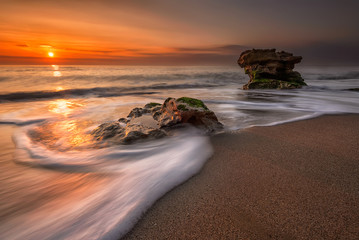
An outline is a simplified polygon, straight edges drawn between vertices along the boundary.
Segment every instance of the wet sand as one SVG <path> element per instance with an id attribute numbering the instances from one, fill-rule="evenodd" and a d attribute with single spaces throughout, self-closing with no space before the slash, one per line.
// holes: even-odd
<path id="1" fill-rule="evenodd" d="M 213 137 L 214 155 L 208 161 L 201 172 L 157 201 L 124 239 L 325 239 L 359 239 L 359 115 L 332 115 L 270 127 L 257 127 L 234 133 L 221 134 Z"/>

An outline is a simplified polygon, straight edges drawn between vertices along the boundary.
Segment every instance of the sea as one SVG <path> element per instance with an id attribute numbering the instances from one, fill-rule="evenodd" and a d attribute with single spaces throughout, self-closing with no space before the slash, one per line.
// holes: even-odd
<path id="1" fill-rule="evenodd" d="M 164 139 L 130 145 L 99 147 L 90 135 L 91 131 L 102 123 L 126 117 L 132 108 L 141 107 L 150 102 L 162 103 L 168 97 L 178 98 L 184 96 L 201 99 L 213 111 L 224 125 L 224 132 L 235 132 L 255 126 L 269 126 L 316 117 L 326 114 L 336 114 L 359 113 L 359 92 L 351 90 L 359 87 L 359 67 L 325 67 L 313 66 L 297 67 L 308 86 L 301 89 L 283 90 L 241 90 L 241 86 L 248 81 L 248 77 L 239 66 L 77 66 L 42 65 L 38 66 L 0 66 L 0 182 L 0 239 L 9 240 L 22 239 L 118 239 L 129 231 L 153 203 L 167 192 L 199 172 L 213 153 L 210 138 L 190 128 Z"/>

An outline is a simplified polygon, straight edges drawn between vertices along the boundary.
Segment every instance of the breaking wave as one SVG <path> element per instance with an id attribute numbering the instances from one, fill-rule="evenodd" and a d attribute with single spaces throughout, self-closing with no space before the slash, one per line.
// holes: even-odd
<path id="1" fill-rule="evenodd" d="M 38 184 L 32 185 L 32 190 L 52 189 L 55 193 L 44 199 L 39 199 L 38 205 L 27 208 L 22 202 L 16 203 L 27 209 L 18 213 L 0 226 L 0 239 L 117 239 L 125 234 L 151 205 L 160 197 L 174 187 L 183 182 L 198 172 L 212 153 L 212 149 L 207 137 L 198 135 L 190 130 L 180 135 L 163 140 L 140 144 L 133 146 L 120 146 L 97 149 L 89 149 L 82 151 L 74 151 L 60 152 L 48 149 L 43 145 L 33 140 L 29 132 L 33 126 L 19 129 L 14 138 L 17 148 L 15 155 L 17 162 L 37 168 L 49 168 L 60 171 L 61 181 L 51 187 Z M 71 188 L 73 192 L 70 199 L 67 195 L 55 195 L 59 188 Z M 69 186 L 63 184 L 69 179 L 73 180 L 73 178 L 79 178 L 76 182 L 82 182 L 82 178 L 87 178 L 82 184 Z"/>
<path id="2" fill-rule="evenodd" d="M 89 96 L 94 97 L 114 97 L 130 95 L 143 95 L 154 94 L 155 92 L 149 90 L 183 89 L 189 88 L 193 89 L 198 88 L 208 88 L 218 86 L 213 84 L 175 84 L 171 85 L 161 84 L 156 84 L 145 87 L 101 87 L 78 89 L 71 89 L 56 91 L 43 91 L 23 92 L 19 92 L 4 94 L 0 95 L 0 102 L 17 101 L 24 101 L 37 100 L 58 98 L 81 97 L 85 97 Z"/>

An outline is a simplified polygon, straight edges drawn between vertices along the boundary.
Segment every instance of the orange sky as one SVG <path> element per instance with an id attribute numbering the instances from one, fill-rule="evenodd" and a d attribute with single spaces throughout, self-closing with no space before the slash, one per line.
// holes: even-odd
<path id="1" fill-rule="evenodd" d="M 359 39 L 352 16 L 346 13 L 356 1 L 350 1 L 344 9 L 326 2 L 327 12 L 320 13 L 313 2 L 305 18 L 300 10 L 306 9 L 305 0 L 299 6 L 286 5 L 284 1 L 280 1 L 275 11 L 267 8 L 262 11 L 250 1 L 242 1 L 226 0 L 222 1 L 208 0 L 189 1 L 139 0 L 128 1 L 118 0 L 105 0 L 101 1 L 91 0 L 59 0 L 55 1 L 35 0 L 2 0 L 0 4 L 0 64 L 142 64 L 191 63 L 201 62 L 209 63 L 232 62 L 247 46 L 266 47 L 296 48 L 320 42 L 332 44 L 354 42 Z M 332 13 L 341 14 L 334 22 Z M 50 51 L 54 53 L 53 59 L 47 55 Z M 283 8 L 283 13 L 277 15 L 279 8 Z M 267 1 L 261 0 L 263 6 Z M 275 7 L 274 2 L 270 6 Z"/>
<path id="2" fill-rule="evenodd" d="M 50 62 L 55 64 L 74 63 L 96 63 L 127 62 L 132 63 L 139 59 L 153 58 L 157 56 L 171 56 L 184 54 L 183 47 L 206 46 L 215 46 L 226 42 L 216 41 L 206 34 L 197 35 L 191 26 L 186 26 L 180 22 L 172 21 L 135 6 L 119 5 L 114 9 L 109 5 L 104 5 L 95 1 L 88 1 L 90 5 L 79 2 L 61 1 L 55 3 L 44 1 L 16 1 L 4 4 L 1 13 L 2 23 L 0 27 L 2 32 L 0 49 L 3 60 L 16 63 L 46 63 Z M 191 53 L 218 53 L 217 49 L 187 49 Z M 54 52 L 54 58 L 48 58 L 48 52 Z"/>
<path id="3" fill-rule="evenodd" d="M 108 21 L 109 18 L 99 16 L 100 14 L 92 13 L 97 8 L 91 9 L 86 9 L 86 6 L 66 9 L 43 2 L 29 3 L 7 5 L 8 11 L 3 10 L 1 18 L 6 20 L 1 25 L 2 34 L 1 41 L 1 55 L 15 57 L 19 57 L 19 61 L 33 58 L 32 61 L 40 62 L 49 61 L 69 61 L 79 59 L 104 59 L 123 58 L 144 55 L 148 53 L 161 53 L 171 51 L 165 47 L 159 47 L 153 42 L 159 42 L 160 37 L 155 30 L 150 31 L 126 24 L 119 24 L 122 18 L 126 18 L 125 14 L 121 13 L 122 17 L 117 18 L 117 22 Z M 46 59 L 50 50 L 55 55 L 54 59 Z M 108 8 L 105 13 L 109 15 L 115 14 Z M 143 16 L 136 20 L 145 21 Z M 147 39 L 145 44 L 140 40 Z"/>

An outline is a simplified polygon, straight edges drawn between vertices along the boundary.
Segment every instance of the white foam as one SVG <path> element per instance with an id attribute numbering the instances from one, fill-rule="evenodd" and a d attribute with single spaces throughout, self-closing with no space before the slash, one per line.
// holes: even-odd
<path id="1" fill-rule="evenodd" d="M 14 135 L 14 140 L 17 146 L 16 157 L 19 162 L 46 167 L 65 168 L 86 171 L 90 169 L 101 172 L 107 180 L 106 184 L 95 192 L 88 195 L 84 198 L 62 205 L 45 204 L 40 208 L 35 208 L 23 215 L 19 215 L 0 226 L 0 239 L 117 239 L 124 234 L 131 228 L 144 212 L 148 208 L 160 197 L 168 191 L 197 173 L 212 153 L 212 149 L 207 137 L 195 135 L 189 132 L 177 137 L 135 146 L 121 146 L 82 152 L 75 152 L 59 153 L 51 151 L 33 143 L 26 134 L 27 130 L 22 129 Z M 62 201 L 57 197 L 55 201 Z"/>

